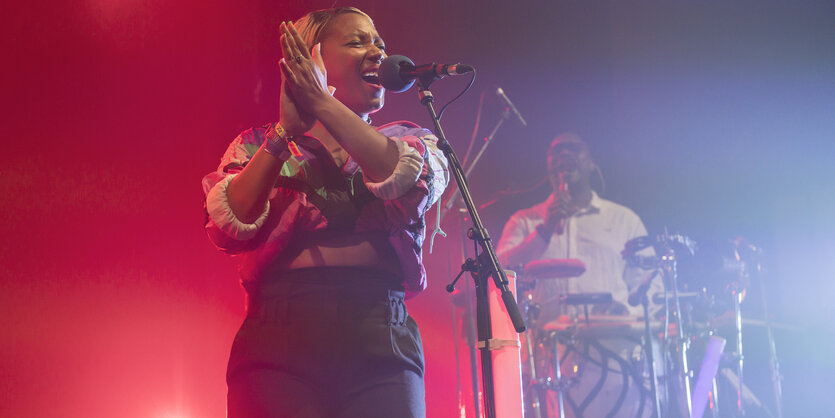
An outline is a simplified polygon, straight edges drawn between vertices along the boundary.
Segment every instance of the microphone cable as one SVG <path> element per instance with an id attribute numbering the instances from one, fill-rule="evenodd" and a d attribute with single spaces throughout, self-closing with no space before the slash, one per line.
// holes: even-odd
<path id="1" fill-rule="evenodd" d="M 447 107 L 454 102 L 464 95 L 472 86 L 474 82 L 476 75 L 476 70 L 477 69 L 473 68 L 472 75 L 470 80 L 467 86 L 456 96 L 448 102 L 443 106 L 441 108 L 438 114 L 438 121 L 440 121 Z"/>

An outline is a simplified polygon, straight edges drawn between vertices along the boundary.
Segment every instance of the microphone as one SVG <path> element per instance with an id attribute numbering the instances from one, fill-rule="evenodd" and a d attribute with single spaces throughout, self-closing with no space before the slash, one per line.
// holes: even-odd
<path id="1" fill-rule="evenodd" d="M 558 191 L 570 197 L 569 185 L 566 180 L 563 172 L 558 173 L 559 181 Z M 562 234 L 565 230 L 565 226 L 567 221 L 566 218 L 560 218 L 557 224 L 556 229 L 559 234 Z"/>
<path id="2" fill-rule="evenodd" d="M 646 294 L 654 278 L 659 274 L 659 270 L 654 270 L 651 274 L 647 276 L 639 286 L 630 293 L 628 297 L 628 301 L 629 305 L 634 307 L 641 304 L 642 299 Z"/>
<path id="3" fill-rule="evenodd" d="M 512 110 L 520 121 L 523 126 L 528 126 L 525 120 L 521 114 L 515 106 L 506 95 L 501 87 L 497 87 L 496 94 L 503 99 L 508 108 Z"/>
<path id="4" fill-rule="evenodd" d="M 415 79 L 430 80 L 438 79 L 448 76 L 463 74 L 474 71 L 473 67 L 461 64 L 438 64 L 434 63 L 416 66 L 412 60 L 402 55 L 393 55 L 384 59 L 380 65 L 378 72 L 380 83 L 385 89 L 397 93 L 405 91 L 413 85 Z"/>
<path id="5" fill-rule="evenodd" d="M 559 191 L 564 193 L 570 195 L 569 186 L 566 179 L 565 178 L 565 174 L 564 172 L 560 172 L 559 174 L 558 172 L 559 184 L 558 189 Z"/>

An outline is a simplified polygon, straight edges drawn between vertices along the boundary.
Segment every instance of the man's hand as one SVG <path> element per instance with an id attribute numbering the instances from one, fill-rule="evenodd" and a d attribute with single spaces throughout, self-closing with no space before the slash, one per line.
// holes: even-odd
<path id="1" fill-rule="evenodd" d="M 547 212 L 545 222 L 547 230 L 556 230 L 561 233 L 564 224 L 564 220 L 571 216 L 579 210 L 574 203 L 569 193 L 561 191 L 556 191 L 554 194 L 547 207 Z"/>

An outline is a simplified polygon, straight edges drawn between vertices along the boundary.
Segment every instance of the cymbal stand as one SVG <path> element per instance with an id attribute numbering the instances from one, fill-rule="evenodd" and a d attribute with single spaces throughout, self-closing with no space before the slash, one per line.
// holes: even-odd
<path id="1" fill-rule="evenodd" d="M 660 399 L 658 391 L 658 381 L 656 363 L 654 356 L 654 352 L 652 344 L 652 334 L 649 311 L 649 300 L 647 294 L 644 293 L 641 300 L 645 322 L 645 342 L 644 346 L 650 368 L 651 390 L 655 414 L 655 418 L 662 418 Z"/>
<path id="2" fill-rule="evenodd" d="M 565 416 L 564 407 L 563 390 L 565 386 L 562 375 L 561 370 L 560 358 L 559 353 L 559 338 L 555 336 L 554 349 L 555 380 L 556 392 L 557 392 L 558 408 L 558 418 L 564 418 Z"/>
<path id="3" fill-rule="evenodd" d="M 765 285 L 763 281 L 761 264 L 757 261 L 755 269 L 756 274 L 760 287 L 761 302 L 763 307 L 769 347 L 769 364 L 775 401 L 776 411 L 777 418 L 782 418 L 782 376 L 780 370 L 780 364 L 777 356 L 776 347 L 767 306 Z"/>
<path id="4" fill-rule="evenodd" d="M 748 281 L 747 267 L 743 264 L 743 268 L 739 270 L 739 275 L 738 279 L 729 284 L 731 292 L 733 311 L 734 309 L 734 326 L 736 334 L 736 349 L 733 358 L 735 362 L 737 378 L 738 378 L 736 392 L 737 416 L 741 417 L 745 415 L 744 401 L 743 397 L 744 391 L 743 364 L 744 360 L 743 349 L 742 319 L 741 306 L 743 300 L 745 285 Z M 734 241 L 735 246 L 734 253 L 736 260 L 742 260 L 740 249 L 741 241 Z"/>
<path id="5" fill-rule="evenodd" d="M 743 375 L 743 364 L 744 358 L 743 354 L 742 333 L 742 324 L 741 303 L 743 294 L 739 288 L 735 288 L 732 292 L 735 321 L 736 341 L 736 351 L 735 355 L 736 365 L 736 371 L 738 379 L 737 390 L 737 416 L 745 416 L 743 394 L 744 390 Z"/>
<path id="6" fill-rule="evenodd" d="M 665 280 L 665 285 L 669 285 L 673 290 L 673 298 L 675 306 L 675 312 L 677 332 L 677 339 L 675 347 L 679 354 L 677 359 L 679 375 L 679 383 L 684 385 L 684 403 L 679 405 L 680 411 L 675 415 L 679 415 L 685 418 L 690 418 L 692 413 L 691 390 L 689 378 L 690 374 L 687 354 L 689 343 L 684 330 L 681 306 L 681 301 L 679 297 L 677 278 L 677 260 L 675 251 L 665 237 L 663 248 L 663 254 L 661 258 L 662 270 Z M 679 402 L 683 401 L 679 398 Z"/>
<path id="7" fill-rule="evenodd" d="M 555 391 L 557 395 L 557 401 L 558 413 L 557 417 L 561 418 L 565 417 L 564 397 L 563 395 L 564 389 L 574 382 L 570 379 L 566 380 L 561 372 L 560 354 L 559 351 L 560 336 L 564 331 L 551 331 L 551 338 L 553 338 L 553 346 L 554 366 L 555 370 L 554 374 L 554 378 L 548 377 L 539 380 L 536 384 L 536 386 L 549 390 Z M 570 334 L 569 340 L 565 342 L 565 346 L 574 345 L 574 337 Z"/>

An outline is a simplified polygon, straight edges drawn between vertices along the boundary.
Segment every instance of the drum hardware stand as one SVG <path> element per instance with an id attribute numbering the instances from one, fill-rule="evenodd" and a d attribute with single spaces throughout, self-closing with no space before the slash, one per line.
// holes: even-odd
<path id="1" fill-rule="evenodd" d="M 555 376 L 552 380 L 551 376 L 540 379 L 533 386 L 557 392 L 558 418 L 565 418 L 564 405 L 564 400 L 563 391 L 573 383 L 573 379 L 564 379 L 561 372 L 561 368 L 559 348 L 559 338 L 561 331 L 553 331 L 554 344 L 554 358 Z M 566 346 L 575 344 L 572 336 L 566 343 Z"/>
<path id="2" fill-rule="evenodd" d="M 547 389 L 556 391 L 557 395 L 558 411 L 558 418 L 565 418 L 564 405 L 564 390 L 573 383 L 573 379 L 566 380 L 562 375 L 561 368 L 559 348 L 559 339 L 560 331 L 554 331 L 554 356 L 555 378 L 547 377 L 537 384 Z M 601 303 L 602 304 L 611 303 L 613 299 L 611 293 L 605 292 L 599 292 L 597 293 L 571 294 L 565 294 L 560 296 L 560 302 L 565 305 L 583 305 L 584 309 L 584 318 L 587 326 L 590 326 L 589 313 L 588 305 Z M 566 343 L 566 346 L 575 344 L 572 336 Z"/>
<path id="3" fill-rule="evenodd" d="M 741 304 L 743 295 L 739 288 L 735 288 L 732 292 L 734 312 L 735 319 L 736 343 L 735 361 L 738 380 L 737 389 L 737 412 L 738 416 L 745 416 L 743 393 L 744 389 L 743 376 L 743 364 L 744 358 L 743 354 L 742 333 L 742 323 Z"/>
<path id="4" fill-rule="evenodd" d="M 731 296 L 733 300 L 734 318 L 734 323 L 736 334 L 736 350 L 734 354 L 734 360 L 736 367 L 736 372 L 738 380 L 737 385 L 737 416 L 745 416 L 745 412 L 743 394 L 744 390 L 743 367 L 744 358 L 743 349 L 742 320 L 741 305 L 744 295 L 744 285 L 747 281 L 747 269 L 744 262 L 741 267 L 739 281 L 730 283 L 731 291 Z M 743 260 L 739 248 L 742 243 L 741 239 L 734 240 L 734 255 L 737 261 Z"/>
<path id="5" fill-rule="evenodd" d="M 426 77 L 419 80 L 419 97 L 421 102 L 427 109 L 433 122 L 438 142 L 438 148 L 442 150 L 449 163 L 449 168 L 454 176 L 463 200 L 474 226 L 468 230 L 467 236 L 476 243 L 476 251 L 480 245 L 482 251 L 481 255 L 476 254 L 474 259 L 468 259 L 464 264 L 461 271 L 447 288 L 449 292 L 453 291 L 455 284 L 465 271 L 469 271 L 476 284 L 477 320 L 478 337 L 480 344 L 483 388 L 484 392 L 483 401 L 486 418 L 496 418 L 492 356 L 490 349 L 493 345 L 493 341 L 489 307 L 488 277 L 492 277 L 495 285 L 501 292 L 502 299 L 515 330 L 520 333 L 525 331 L 526 326 L 516 303 L 515 297 L 509 288 L 507 276 L 501 267 L 490 237 L 481 220 L 471 196 L 465 174 L 457 156 L 446 138 L 433 105 L 434 97 L 429 89 L 434 77 Z"/>
<path id="6" fill-rule="evenodd" d="M 760 287 L 761 302 L 763 309 L 767 334 L 767 338 L 769 346 L 769 366 L 771 374 L 772 388 L 774 393 L 777 418 L 782 418 L 782 376 L 780 372 L 780 367 L 779 360 L 777 356 L 776 347 L 767 306 L 766 290 L 762 275 L 762 265 L 756 261 L 755 271 Z M 756 251 L 760 250 L 755 248 Z"/>
<path id="7" fill-rule="evenodd" d="M 540 390 L 549 390 L 557 392 L 559 412 L 558 417 L 564 417 L 564 413 L 563 390 L 572 384 L 572 381 L 565 381 L 561 373 L 558 347 L 560 331 L 552 331 L 549 333 L 554 342 L 554 350 L 556 373 L 555 379 L 549 376 L 541 378 L 537 377 L 532 338 L 531 332 L 536 329 L 535 322 L 540 312 L 540 306 L 532 301 L 530 293 L 524 297 L 521 303 L 521 308 L 525 315 L 526 322 L 529 326 L 529 331 L 525 333 L 526 346 L 526 350 L 528 358 L 528 366 L 530 370 L 530 378 L 529 382 L 531 402 L 534 418 L 543 418 L 540 397 Z M 565 343 L 568 344 L 573 344 L 573 338 Z"/>
<path id="8" fill-rule="evenodd" d="M 553 386 L 556 386 L 557 397 L 558 401 L 558 418 L 565 418 L 564 407 L 563 390 L 566 384 L 563 380 L 561 369 L 560 359 L 559 352 L 559 339 L 557 336 L 554 344 L 555 372 L 555 382 L 553 382 Z"/>
<path id="9" fill-rule="evenodd" d="M 532 301 L 531 295 L 529 294 L 524 297 L 521 306 L 524 313 L 526 321 L 530 326 L 528 331 L 524 333 L 525 337 L 527 355 L 530 373 L 530 382 L 528 385 L 530 388 L 531 403 L 533 410 L 534 418 L 542 418 L 541 406 L 539 397 L 538 382 L 536 372 L 536 363 L 534 358 L 533 345 L 531 334 L 536 328 L 536 319 L 540 312 L 540 306 Z"/>
<path id="10" fill-rule="evenodd" d="M 652 333 L 649 310 L 649 299 L 645 291 L 640 301 L 643 308 L 645 327 L 645 342 L 644 346 L 650 368 L 650 373 L 651 391 L 655 415 L 656 418 L 662 418 L 662 415 L 660 399 L 658 391 L 658 384 L 657 367 L 652 344 Z M 657 274 L 653 273 L 653 277 Z"/>
<path id="11" fill-rule="evenodd" d="M 643 346 L 646 353 L 650 371 L 651 394 L 652 396 L 654 413 L 656 418 L 662 418 L 661 405 L 658 390 L 658 380 L 656 364 L 652 343 L 653 340 L 650 320 L 648 291 L 653 281 L 661 272 L 656 268 L 629 296 L 628 301 L 630 305 L 635 306 L 635 297 L 640 297 L 640 303 L 643 309 L 645 334 Z"/>
<path id="12" fill-rule="evenodd" d="M 675 310 L 677 333 L 677 341 L 674 348 L 680 353 L 676 360 L 679 364 L 679 383 L 684 384 L 684 405 L 680 405 L 680 409 L 684 406 L 683 410 L 679 411 L 683 418 L 691 418 L 692 410 L 690 379 L 690 373 L 687 358 L 687 354 L 689 342 L 684 331 L 682 314 L 677 281 L 677 260 L 675 252 L 668 240 L 666 232 L 663 238 L 664 248 L 664 253 L 661 258 L 662 270 L 665 280 L 665 285 L 671 286 L 673 290 L 673 298 L 675 305 Z"/>

